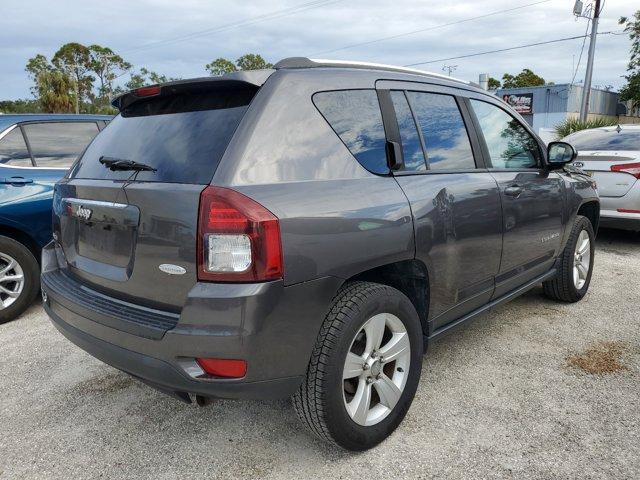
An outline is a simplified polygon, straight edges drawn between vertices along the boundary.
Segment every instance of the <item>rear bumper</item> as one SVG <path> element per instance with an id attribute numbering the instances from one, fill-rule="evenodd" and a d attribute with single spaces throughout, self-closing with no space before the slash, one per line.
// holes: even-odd
<path id="1" fill-rule="evenodd" d="M 42 289 L 45 309 L 57 329 L 72 342 L 100 360 L 134 376 L 165 392 L 186 400 L 189 393 L 224 398 L 270 399 L 287 397 L 295 392 L 305 374 L 313 346 L 329 303 L 339 286 L 339 279 L 328 277 L 285 287 L 281 281 L 256 284 L 231 284 L 197 283 L 189 294 L 175 326 L 157 338 L 141 335 L 125 320 L 113 317 L 107 318 L 104 311 L 96 311 L 85 303 L 73 300 L 77 297 L 58 283 L 48 281 L 50 276 L 66 270 L 62 253 L 52 242 L 43 249 Z M 198 357 L 240 359 L 247 360 L 247 375 L 241 379 L 221 379 L 207 376 L 193 359 Z M 75 288 L 92 293 L 79 282 Z M 117 299 L 102 299 L 118 303 Z"/>
<path id="2" fill-rule="evenodd" d="M 601 226 L 608 227 L 640 231 L 640 213 L 620 212 L 619 209 L 640 211 L 640 186 L 637 181 L 628 193 L 621 197 L 600 197 L 601 201 Z"/>

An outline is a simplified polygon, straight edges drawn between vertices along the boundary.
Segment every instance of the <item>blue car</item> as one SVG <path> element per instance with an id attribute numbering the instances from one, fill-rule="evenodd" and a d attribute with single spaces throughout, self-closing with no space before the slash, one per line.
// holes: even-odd
<path id="1" fill-rule="evenodd" d="M 111 116 L 95 115 L 26 114 L 22 115 L 0 115 L 0 323 L 12 320 L 26 309 L 39 293 L 39 261 L 41 248 L 51 239 L 51 216 L 53 189 L 55 183 L 64 176 L 67 170 L 100 130 L 111 120 Z"/>

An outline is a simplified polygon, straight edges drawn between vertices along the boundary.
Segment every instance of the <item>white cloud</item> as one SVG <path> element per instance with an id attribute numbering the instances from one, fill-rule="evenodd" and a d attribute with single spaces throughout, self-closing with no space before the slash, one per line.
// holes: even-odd
<path id="1" fill-rule="evenodd" d="M 0 39 L 0 99 L 29 96 L 29 82 L 24 69 L 27 59 L 40 52 L 50 57 L 64 42 L 96 43 L 111 47 L 136 66 L 143 66 L 170 76 L 189 77 L 205 75 L 204 64 L 220 56 L 234 59 L 247 52 L 257 52 L 273 62 L 288 56 L 307 55 L 438 25 L 534 2 L 530 0 L 440 1 L 400 0 L 392 2 L 381 0 L 347 0 L 328 2 L 319 7 L 218 32 L 194 37 L 182 42 L 170 42 L 151 48 L 139 48 L 148 44 L 178 37 L 309 3 L 303 0 L 291 0 L 240 2 L 229 0 L 157 0 L 96 2 L 32 0 L 28 2 L 5 2 Z M 586 26 L 585 20 L 575 21 L 571 13 L 574 0 L 554 0 L 546 3 L 486 18 L 322 55 L 323 57 L 381 62 L 399 65 L 584 34 Z M 582 40 L 574 41 L 446 62 L 458 66 L 454 76 L 476 81 L 479 73 L 487 72 L 498 78 L 505 72 L 515 73 L 529 67 L 549 81 L 560 83 L 571 81 L 573 60 L 578 58 Z M 602 35 L 598 38 L 593 85 L 622 85 L 628 57 L 629 41 L 625 35 Z M 620 31 L 617 21 L 620 16 L 632 14 L 635 9 L 629 1 L 607 0 L 599 31 Z M 442 63 L 418 67 L 440 72 Z M 586 52 L 577 78 L 583 78 Z"/>

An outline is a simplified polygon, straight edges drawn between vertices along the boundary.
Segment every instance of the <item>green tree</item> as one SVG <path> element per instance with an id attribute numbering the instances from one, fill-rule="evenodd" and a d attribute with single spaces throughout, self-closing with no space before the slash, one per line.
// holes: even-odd
<path id="1" fill-rule="evenodd" d="M 630 58 L 627 68 L 628 73 L 625 77 L 627 83 L 620 91 L 620 98 L 624 101 L 631 101 L 633 108 L 640 108 L 640 9 L 630 18 L 626 17 L 620 17 L 619 24 L 625 26 L 624 31 L 628 34 L 631 41 Z"/>
<path id="2" fill-rule="evenodd" d="M 39 111 L 51 113 L 63 113 L 72 112 L 76 100 L 75 91 L 71 77 L 48 61 L 44 55 L 39 54 L 28 60 L 25 70 L 34 83 L 30 90 L 36 99 L 34 103 L 38 106 L 31 111 Z"/>
<path id="3" fill-rule="evenodd" d="M 0 101 L 0 113 L 30 113 L 41 112 L 41 107 L 38 100 L 32 99 L 18 99 L 16 100 L 10 100 Z"/>
<path id="4" fill-rule="evenodd" d="M 535 74 L 532 70 L 525 68 L 518 74 L 514 76 L 508 73 L 505 73 L 502 78 L 502 88 L 518 88 L 545 85 L 545 79 Z"/>
<path id="5" fill-rule="evenodd" d="M 59 70 L 45 71 L 38 75 L 37 86 L 38 100 L 42 111 L 49 113 L 71 113 L 78 108 L 78 104 L 75 85 L 72 79 L 63 72 Z"/>
<path id="6" fill-rule="evenodd" d="M 92 94 L 94 77 L 90 75 L 91 69 L 91 58 L 89 49 L 85 46 L 81 44 L 72 42 L 64 45 L 55 53 L 52 59 L 52 64 L 63 74 L 70 78 L 73 83 L 74 93 L 74 105 L 76 114 L 80 112 L 80 105 L 83 100 L 88 102 L 92 101 Z"/>
<path id="7" fill-rule="evenodd" d="M 237 59 L 236 64 L 239 70 L 253 70 L 273 68 L 272 64 L 266 61 L 263 57 L 258 54 L 249 54 L 244 55 Z"/>
<path id="8" fill-rule="evenodd" d="M 500 88 L 501 84 L 501 82 L 497 79 L 493 77 L 490 77 L 488 81 L 488 88 L 491 90 L 495 90 Z"/>
<path id="9" fill-rule="evenodd" d="M 38 76 L 45 72 L 50 71 L 54 68 L 53 67 L 45 56 L 41 54 L 38 54 L 34 57 L 29 59 L 25 68 L 29 76 L 36 84 Z M 31 89 L 32 92 L 35 96 L 37 92 L 37 86 L 34 85 Z"/>
<path id="10" fill-rule="evenodd" d="M 140 88 L 144 86 L 165 83 L 172 81 L 180 80 L 180 78 L 174 77 L 168 77 L 149 70 L 143 67 L 136 73 L 132 73 L 129 80 L 125 85 L 125 89 L 130 90 Z M 114 93 L 120 93 L 123 91 L 119 90 Z"/>
<path id="11" fill-rule="evenodd" d="M 240 70 L 254 70 L 271 68 L 274 66 L 265 60 L 261 55 L 248 53 L 237 59 L 235 63 L 225 58 L 218 58 L 205 66 L 205 69 L 213 76 L 218 76 Z"/>
<path id="12" fill-rule="evenodd" d="M 100 111 L 109 109 L 109 99 L 114 93 L 114 81 L 128 70 L 132 68 L 132 65 L 124 60 L 120 55 L 118 55 L 109 48 L 94 44 L 88 47 L 89 53 L 89 63 L 90 69 L 96 76 L 99 82 L 97 99 L 95 107 Z"/>
<path id="13" fill-rule="evenodd" d="M 211 76 L 219 76 L 224 74 L 234 72 L 238 70 L 235 64 L 229 60 L 224 58 L 219 58 L 204 66 Z"/>

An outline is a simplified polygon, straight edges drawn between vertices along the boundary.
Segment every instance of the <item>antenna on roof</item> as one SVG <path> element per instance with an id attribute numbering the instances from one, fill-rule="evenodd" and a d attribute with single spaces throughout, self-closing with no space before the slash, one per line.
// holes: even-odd
<path id="1" fill-rule="evenodd" d="M 442 71 L 446 71 L 448 72 L 448 76 L 451 77 L 452 73 L 453 72 L 457 69 L 458 65 L 443 65 L 442 70 Z"/>

